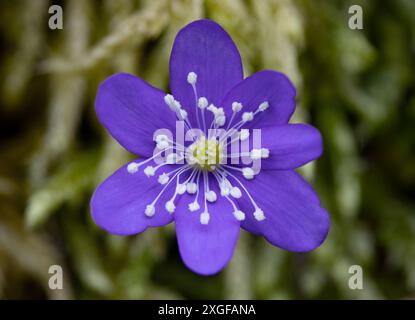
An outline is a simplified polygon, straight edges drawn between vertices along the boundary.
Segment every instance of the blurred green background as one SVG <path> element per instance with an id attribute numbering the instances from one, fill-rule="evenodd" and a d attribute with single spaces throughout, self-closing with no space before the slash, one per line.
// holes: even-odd
<path id="1" fill-rule="evenodd" d="M 366 1 L 212 0 L 139 1 L 135 0 L 78 0 L 58 1 L 36 0 L 1 0 L 0 8 L 0 298 L 69 299 L 107 298 L 126 299 L 179 298 L 246 298 L 269 299 L 327 298 L 340 299 L 415 298 L 415 50 L 415 0 Z M 178 30 L 190 21 L 207 16 L 223 25 L 239 47 L 244 62 L 245 76 L 264 68 L 284 71 L 298 87 L 298 103 L 293 122 L 310 122 L 320 129 L 324 137 L 325 153 L 318 161 L 300 170 L 315 187 L 331 216 L 332 225 L 327 241 L 318 249 L 308 254 L 293 254 L 271 246 L 266 241 L 243 232 L 232 261 L 222 273 L 213 277 L 201 277 L 189 271 L 180 260 L 173 225 L 128 237 L 112 236 L 97 228 L 90 219 L 89 199 L 95 187 L 113 171 L 132 157 L 110 138 L 96 119 L 93 103 L 98 84 L 110 74 L 121 71 L 137 74 L 155 86 L 168 90 L 168 61 L 173 40 Z M 48 29 L 48 7 L 53 4 L 62 5 L 64 14 L 64 30 Z M 357 3 L 363 7 L 364 30 L 349 30 L 348 25 L 348 7 Z M 64 290 L 50 290 L 48 268 L 54 264 L 62 265 L 64 273 Z M 350 290 L 348 268 L 355 264 L 363 266 L 364 290 Z"/>

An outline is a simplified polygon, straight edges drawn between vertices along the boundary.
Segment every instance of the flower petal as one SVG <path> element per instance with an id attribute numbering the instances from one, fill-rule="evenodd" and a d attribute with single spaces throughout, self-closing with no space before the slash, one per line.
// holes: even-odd
<path id="1" fill-rule="evenodd" d="M 241 210 L 246 211 L 246 218 L 242 223 L 242 227 L 248 231 L 258 235 L 262 235 L 272 244 L 289 251 L 300 252 L 304 252 L 312 250 L 321 245 L 328 233 L 330 223 L 328 215 L 325 209 L 320 206 L 320 201 L 310 185 L 297 173 L 293 171 L 281 171 L 271 170 L 269 171 L 263 171 L 252 180 L 249 181 L 240 179 L 248 189 L 251 195 L 258 205 L 263 211 L 266 218 L 262 221 L 257 221 L 252 214 L 254 210 L 252 205 L 245 194 L 238 200 Z"/>
<path id="2" fill-rule="evenodd" d="M 311 125 L 303 124 L 288 124 L 279 126 L 270 126 L 261 128 L 261 143 L 255 141 L 254 134 L 250 134 L 249 150 L 265 148 L 269 150 L 269 157 L 261 159 L 261 170 L 273 169 L 282 170 L 294 169 L 302 166 L 311 161 L 316 159 L 321 156 L 323 149 L 323 144 L 321 135 L 319 131 Z M 240 159 L 239 165 L 246 164 L 251 160 L 245 156 L 244 162 Z"/>
<path id="3" fill-rule="evenodd" d="M 180 197 L 175 214 L 176 231 L 180 253 L 183 260 L 188 268 L 197 273 L 204 275 L 211 275 L 220 271 L 230 260 L 233 254 L 239 236 L 240 228 L 240 223 L 233 217 L 233 210 L 229 202 L 224 198 L 220 196 L 218 188 L 212 184 L 211 189 L 215 191 L 218 196 L 216 202 L 212 204 L 208 202 L 208 210 L 210 214 L 210 219 L 207 225 L 200 224 L 200 215 L 204 210 L 202 197 L 203 191 L 203 186 L 199 197 L 200 210 L 194 212 L 188 211 L 188 204 L 194 200 L 194 198 L 186 194 Z"/>
<path id="4" fill-rule="evenodd" d="M 265 101 L 269 102 L 269 108 L 263 112 L 259 112 L 252 121 L 248 122 L 243 126 L 246 128 L 258 128 L 269 125 L 279 125 L 287 123 L 295 109 L 295 101 L 296 91 L 290 80 L 283 74 L 279 72 L 269 70 L 265 70 L 256 73 L 247 78 L 233 88 L 226 96 L 224 100 L 221 104 L 225 111 L 228 120 L 232 115 L 232 102 L 238 102 L 242 103 L 243 107 L 232 124 L 233 125 L 241 119 L 241 115 L 245 112 L 255 112 L 261 103 Z"/>
<path id="5" fill-rule="evenodd" d="M 127 235 L 139 233 L 143 231 L 148 227 L 156 227 L 165 225 L 169 223 L 173 220 L 173 216 L 166 211 L 164 205 L 170 198 L 174 192 L 175 185 L 173 181 L 166 189 L 155 205 L 155 215 L 152 217 L 146 217 L 145 212 L 146 206 L 153 202 L 163 187 L 158 183 L 157 178 L 158 174 L 170 172 L 178 167 L 175 165 L 167 165 L 161 168 L 157 171 L 157 175 L 149 178 L 143 173 L 144 165 L 135 173 L 129 173 L 127 169 L 127 165 L 124 165 L 97 187 L 92 197 L 90 205 L 93 220 L 99 226 L 112 234 Z"/>
<path id="6" fill-rule="evenodd" d="M 197 81 L 196 85 L 199 97 L 206 97 L 209 102 L 218 106 L 228 91 L 239 82 L 243 80 L 243 70 L 241 58 L 237 48 L 231 38 L 219 24 L 209 20 L 199 20 L 189 24 L 178 33 L 173 46 L 170 61 L 170 81 L 171 91 L 175 98 L 180 101 L 188 112 L 190 120 L 193 126 L 197 125 L 195 110 L 195 97 L 192 87 L 187 81 L 187 76 L 189 72 L 195 72 L 197 75 Z"/>
<path id="7" fill-rule="evenodd" d="M 126 149 L 135 154 L 148 157 L 152 155 L 155 145 L 153 141 L 153 134 L 158 129 L 165 128 L 170 130 L 174 130 L 176 115 L 168 109 L 164 102 L 165 93 L 158 89 L 150 85 L 138 77 L 128 74 L 117 74 L 107 78 L 99 87 L 95 103 L 96 111 L 98 117 L 101 122 L 115 139 Z"/>

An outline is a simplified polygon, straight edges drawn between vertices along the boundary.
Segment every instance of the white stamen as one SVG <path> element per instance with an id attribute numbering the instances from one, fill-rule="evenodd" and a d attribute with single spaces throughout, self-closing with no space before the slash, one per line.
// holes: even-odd
<path id="1" fill-rule="evenodd" d="M 268 158 L 270 153 L 269 149 L 265 148 L 261 148 L 261 158 Z"/>
<path id="2" fill-rule="evenodd" d="M 187 183 L 186 188 L 188 193 L 190 194 L 194 194 L 196 193 L 198 188 L 196 184 L 197 183 L 192 182 L 188 182 L 190 183 Z"/>
<path id="3" fill-rule="evenodd" d="M 207 107 L 207 110 L 212 112 L 213 114 L 217 114 L 216 113 L 218 109 L 215 105 L 211 104 Z"/>
<path id="4" fill-rule="evenodd" d="M 169 176 L 165 173 L 161 174 L 158 178 L 158 182 L 163 185 L 166 184 L 169 180 Z"/>
<path id="5" fill-rule="evenodd" d="M 180 109 L 180 115 L 182 119 L 186 119 L 188 114 L 186 110 L 182 109 Z"/>
<path id="6" fill-rule="evenodd" d="M 266 101 L 263 102 L 259 105 L 258 110 L 262 112 L 269 108 L 269 103 Z"/>
<path id="7" fill-rule="evenodd" d="M 261 150 L 259 149 L 252 149 L 251 153 L 250 151 L 250 156 L 252 160 L 256 160 L 261 159 Z"/>
<path id="8" fill-rule="evenodd" d="M 136 173 L 138 171 L 139 165 L 139 164 L 135 162 L 130 162 L 132 163 L 129 163 L 127 167 L 127 171 L 130 173 Z"/>
<path id="9" fill-rule="evenodd" d="M 196 201 L 193 202 L 188 205 L 189 210 L 193 212 L 199 210 L 200 208 L 199 203 Z"/>
<path id="10" fill-rule="evenodd" d="M 222 169 L 222 178 L 225 174 L 230 176 L 237 181 L 242 188 L 254 207 L 255 209 L 254 215 L 257 220 L 260 221 L 264 220 L 265 218 L 263 211 L 260 209 L 252 197 L 247 189 L 239 179 L 231 173 L 225 169 Z"/>
<path id="11" fill-rule="evenodd" d="M 245 219 L 245 215 L 244 212 L 241 211 L 241 210 L 237 210 L 233 212 L 234 217 L 239 221 L 243 221 Z"/>
<path id="12" fill-rule="evenodd" d="M 187 81 L 189 84 L 194 85 L 197 81 L 197 74 L 193 72 L 189 72 L 187 77 Z"/>
<path id="13" fill-rule="evenodd" d="M 225 114 L 224 110 L 221 106 L 220 108 L 217 108 L 216 113 L 215 115 L 218 116 L 224 116 Z"/>
<path id="14" fill-rule="evenodd" d="M 158 143 L 163 141 L 167 141 L 169 140 L 167 136 L 168 135 L 160 134 L 158 136 L 157 134 L 155 141 Z"/>
<path id="15" fill-rule="evenodd" d="M 169 137 L 168 139 L 167 135 L 161 134 L 159 135 L 157 135 L 155 140 L 157 144 L 157 148 L 162 149 L 164 149 L 168 147 L 169 145 Z"/>
<path id="16" fill-rule="evenodd" d="M 154 206 L 159 199 L 165 191 L 166 189 L 170 184 L 177 176 L 177 179 L 180 175 L 181 174 L 189 170 L 189 168 L 185 166 L 181 168 L 179 168 L 179 169 L 174 175 L 170 181 L 165 185 L 164 186 L 150 205 Z M 172 170 L 174 171 L 169 172 L 170 175 L 172 173 L 176 170 Z M 147 211 L 151 213 L 151 208 Z"/>
<path id="17" fill-rule="evenodd" d="M 176 112 L 180 110 L 182 106 L 181 105 L 179 101 L 175 100 L 174 100 L 172 105 L 171 107 L 172 111 Z"/>
<path id="18" fill-rule="evenodd" d="M 230 190 L 229 188 L 225 186 L 221 186 L 220 188 L 221 194 L 221 196 L 228 196 L 230 194 Z"/>
<path id="19" fill-rule="evenodd" d="M 175 208 L 174 202 L 170 200 L 171 201 L 166 202 L 165 206 L 166 210 L 170 213 L 173 213 L 174 212 L 176 207 Z"/>
<path id="20" fill-rule="evenodd" d="M 241 197 L 242 195 L 241 190 L 237 187 L 232 187 L 230 191 L 231 196 L 237 199 Z"/>
<path id="21" fill-rule="evenodd" d="M 265 217 L 263 210 L 259 208 L 256 208 L 255 213 L 254 211 L 254 216 L 257 221 L 262 221 L 266 218 Z"/>
<path id="22" fill-rule="evenodd" d="M 215 192 L 212 190 L 211 190 L 205 194 L 207 201 L 211 202 L 212 203 L 216 201 L 217 200 L 217 196 Z"/>
<path id="23" fill-rule="evenodd" d="M 222 115 L 218 115 L 220 116 L 215 117 L 215 122 L 218 127 L 220 127 L 224 125 L 226 121 L 226 117 Z"/>
<path id="24" fill-rule="evenodd" d="M 225 124 L 226 120 L 226 118 L 225 113 L 223 108 L 218 108 L 212 104 L 210 104 L 208 108 L 207 106 L 207 110 L 212 112 L 214 116 L 214 123 L 218 126 L 222 126 Z"/>
<path id="25" fill-rule="evenodd" d="M 249 129 L 241 129 L 239 134 L 241 142 L 242 141 L 243 141 L 249 138 L 250 134 Z"/>
<path id="26" fill-rule="evenodd" d="M 224 197 L 229 201 L 232 206 L 234 211 L 233 212 L 234 217 L 239 221 L 243 221 L 245 218 L 245 213 L 240 210 L 239 210 L 234 201 L 233 201 L 227 196 Z M 220 185 L 227 184 L 231 186 L 230 182 L 226 178 L 224 175 L 219 174 L 214 174 L 215 177 L 219 184 Z M 241 192 L 239 188 L 235 187 L 231 187 L 231 195 L 238 198 L 241 196 Z M 250 197 L 250 196 L 247 192 L 248 197 Z M 254 203 L 255 208 L 257 208 L 257 207 Z M 222 172 L 222 174 L 225 174 L 225 172 Z M 234 191 L 232 195 L 232 190 Z M 219 180 L 222 178 L 222 181 Z"/>
<path id="27" fill-rule="evenodd" d="M 200 223 L 203 225 L 207 225 L 209 223 L 210 217 L 209 213 L 207 212 L 203 212 L 200 216 Z"/>
<path id="28" fill-rule="evenodd" d="M 157 142 L 157 148 L 161 150 L 163 150 L 167 148 L 168 146 L 169 148 L 169 142 L 165 140 L 163 141 L 161 141 Z"/>
<path id="29" fill-rule="evenodd" d="M 205 109 L 208 105 L 208 100 L 204 97 L 200 97 L 198 100 L 198 107 L 201 109 Z"/>
<path id="30" fill-rule="evenodd" d="M 242 108 L 242 104 L 238 102 L 233 102 L 232 104 L 232 108 L 233 112 L 239 112 Z"/>
<path id="31" fill-rule="evenodd" d="M 144 170 L 144 173 L 147 177 L 154 176 L 155 172 L 155 168 L 151 166 L 147 166 Z"/>
<path id="32" fill-rule="evenodd" d="M 150 204 L 148 205 L 147 205 L 145 210 L 145 214 L 147 217 L 151 217 L 154 216 L 155 212 L 155 208 L 154 205 Z"/>
<path id="33" fill-rule="evenodd" d="M 246 167 L 247 168 L 243 168 L 242 171 L 243 176 L 247 179 L 250 180 L 254 178 L 254 172 L 252 168 Z"/>
<path id="34" fill-rule="evenodd" d="M 185 193 L 186 192 L 186 188 L 187 189 L 185 184 L 178 184 L 176 189 L 178 194 L 181 195 Z"/>
<path id="35" fill-rule="evenodd" d="M 207 109 L 207 110 L 212 112 L 213 113 L 215 117 L 224 116 L 225 114 L 223 108 L 219 108 L 215 106 L 212 103 Z"/>
<path id="36" fill-rule="evenodd" d="M 173 105 L 175 100 L 173 96 L 171 94 L 167 94 L 166 96 L 165 94 L 164 100 L 167 105 L 168 105 L 171 109 Z"/>
<path id="37" fill-rule="evenodd" d="M 171 153 L 167 155 L 166 159 L 166 163 L 169 164 L 175 164 L 177 160 L 177 154 L 173 153 Z"/>
<path id="38" fill-rule="evenodd" d="M 176 113 L 181 109 L 181 105 L 180 102 L 176 101 L 172 95 L 170 94 L 166 94 L 164 98 L 165 103 L 169 106 L 170 110 Z"/>
<path id="39" fill-rule="evenodd" d="M 244 114 L 243 112 L 242 119 L 245 122 L 252 121 L 254 117 L 254 116 L 253 112 L 245 112 Z"/>

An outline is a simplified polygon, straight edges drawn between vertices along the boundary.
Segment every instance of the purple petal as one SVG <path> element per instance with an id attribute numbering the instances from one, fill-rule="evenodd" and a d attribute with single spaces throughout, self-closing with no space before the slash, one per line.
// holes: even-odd
<path id="1" fill-rule="evenodd" d="M 228 120 L 232 115 L 232 102 L 240 102 L 243 106 L 242 110 L 238 113 L 233 123 L 234 124 L 241 119 L 241 115 L 245 112 L 255 112 L 260 104 L 266 101 L 269 103 L 269 108 L 263 112 L 258 113 L 253 120 L 244 125 L 245 128 L 258 128 L 269 125 L 277 125 L 286 124 L 295 110 L 295 102 L 296 90 L 288 78 L 283 74 L 275 71 L 265 70 L 256 73 L 247 78 L 233 88 L 226 96 L 221 105 L 225 110 Z"/>
<path id="2" fill-rule="evenodd" d="M 218 106 L 228 91 L 239 82 L 243 80 L 243 70 L 241 58 L 237 48 L 231 38 L 219 24 L 209 20 L 199 20 L 189 24 L 178 33 L 173 46 L 170 61 L 170 81 L 171 91 L 175 98 L 181 102 L 189 114 L 189 119 L 194 127 L 197 123 L 195 116 L 195 98 L 192 87 L 187 81 L 187 76 L 189 72 L 195 72 L 197 75 L 197 81 L 196 85 L 199 97 L 206 97 L 209 102 Z M 209 120 L 211 119 L 209 112 Z"/>
<path id="3" fill-rule="evenodd" d="M 311 125 L 303 124 L 288 124 L 280 126 L 266 127 L 261 128 L 261 145 L 256 148 L 265 148 L 269 150 L 269 157 L 261 160 L 261 169 L 270 169 L 285 170 L 298 168 L 311 161 L 316 159 L 321 156 L 323 149 L 323 144 L 321 135 L 319 131 Z M 253 134 L 250 137 L 250 146 L 255 149 L 256 147 L 253 143 Z"/>
<path id="4" fill-rule="evenodd" d="M 148 204 L 152 203 L 162 189 L 163 186 L 158 183 L 157 176 L 164 172 L 170 172 L 178 167 L 175 165 L 170 165 L 160 168 L 155 176 L 149 178 L 142 172 L 146 165 L 139 168 L 138 172 L 132 174 L 127 171 L 127 165 L 124 165 L 97 187 L 91 200 L 91 211 L 94 222 L 103 229 L 113 234 L 123 235 L 127 235 L 139 233 L 143 231 L 148 227 L 156 227 L 165 225 L 169 223 L 173 220 L 173 216 L 165 210 L 165 204 L 170 198 L 174 192 L 175 186 L 174 181 L 169 185 L 155 206 L 155 214 L 152 218 L 145 215 L 145 209 Z M 147 163 L 154 166 L 154 162 Z"/>
<path id="5" fill-rule="evenodd" d="M 97 116 L 101 122 L 115 139 L 126 149 L 135 154 L 148 157 L 152 155 L 155 147 L 153 140 L 153 134 L 157 129 L 164 128 L 174 130 L 176 117 L 174 113 L 170 111 L 164 102 L 165 93 L 158 89 L 150 85 L 138 77 L 128 74 L 116 74 L 108 78 L 100 85 L 95 102 Z"/>
<path id="6" fill-rule="evenodd" d="M 273 171 L 263 171 L 252 180 L 248 181 L 243 178 L 240 179 L 248 189 L 251 195 L 258 205 L 264 212 L 265 220 L 261 221 L 257 221 L 253 216 L 254 209 L 245 194 L 238 201 L 242 211 L 246 212 L 246 218 L 242 223 L 242 227 L 248 231 L 258 235 L 262 235 L 272 244 L 289 251 L 300 252 L 304 252 L 312 250 L 321 245 L 328 233 L 330 223 L 328 215 L 325 209 L 320 206 L 320 201 L 310 185 L 297 173 L 293 171 Z"/>
<path id="7" fill-rule="evenodd" d="M 230 204 L 225 198 L 221 197 L 218 188 L 212 184 L 211 189 L 217 193 L 217 199 L 215 203 L 208 203 L 208 210 L 210 214 L 210 222 L 206 225 L 200 224 L 200 215 L 203 211 L 202 186 L 199 198 L 200 210 L 194 212 L 188 211 L 188 204 L 194 200 L 194 197 L 184 194 L 179 200 L 175 214 L 176 231 L 180 253 L 183 260 L 188 268 L 197 273 L 204 275 L 211 275 L 220 271 L 230 260 L 233 254 L 239 236 L 240 228 L 240 223 L 233 217 L 233 210 Z"/>

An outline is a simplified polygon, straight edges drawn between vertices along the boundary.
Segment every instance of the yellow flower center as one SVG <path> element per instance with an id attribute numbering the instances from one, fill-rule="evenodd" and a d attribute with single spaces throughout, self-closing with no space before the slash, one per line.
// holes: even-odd
<path id="1" fill-rule="evenodd" d="M 218 143 L 218 142 L 215 138 L 209 139 L 204 138 L 206 137 L 202 137 L 194 143 L 189 147 L 191 156 L 190 163 L 202 170 L 213 171 L 215 170 L 217 165 L 222 161 L 223 155 L 224 146 Z"/>

